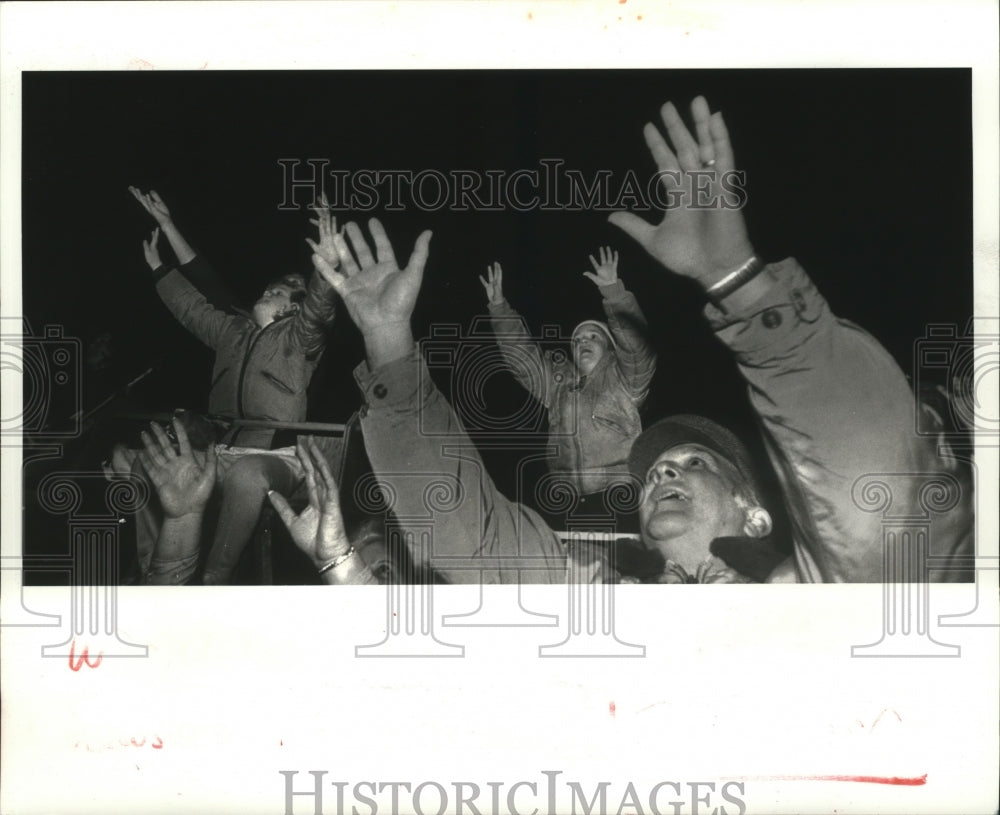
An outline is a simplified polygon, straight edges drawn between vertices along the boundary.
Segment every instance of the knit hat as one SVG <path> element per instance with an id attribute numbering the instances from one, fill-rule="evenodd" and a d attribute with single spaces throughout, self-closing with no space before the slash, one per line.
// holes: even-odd
<path id="1" fill-rule="evenodd" d="M 724 427 L 702 416 L 685 414 L 672 416 L 659 421 L 644 430 L 634 443 L 629 454 L 628 463 L 630 472 L 643 481 L 649 469 L 660 455 L 669 448 L 683 444 L 696 444 L 718 454 L 733 465 L 746 483 L 760 499 L 760 492 L 747 449 L 733 433 Z"/>
<path id="2" fill-rule="evenodd" d="M 589 319 L 581 322 L 574 328 L 571 337 L 573 338 L 586 326 L 592 326 L 600 330 L 605 336 L 608 342 L 609 346 L 612 350 L 617 350 L 617 346 L 607 324 L 596 320 Z"/>

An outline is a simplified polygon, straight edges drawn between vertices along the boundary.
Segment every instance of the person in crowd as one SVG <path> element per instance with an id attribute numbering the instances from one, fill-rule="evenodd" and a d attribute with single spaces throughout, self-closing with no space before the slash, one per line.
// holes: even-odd
<path id="1" fill-rule="evenodd" d="M 656 226 L 628 213 L 614 213 L 609 220 L 639 242 L 665 269 L 698 282 L 708 295 L 707 318 L 740 367 L 782 484 L 791 520 L 791 556 L 775 565 L 770 543 L 771 517 L 755 489 L 756 477 L 744 446 L 730 431 L 703 417 L 673 416 L 651 425 L 633 445 L 628 465 L 644 484 L 639 513 L 642 545 L 660 561 L 658 573 L 637 576 L 652 582 L 744 582 L 750 580 L 821 582 L 882 581 L 884 549 L 881 514 L 855 500 L 854 485 L 877 473 L 934 473 L 940 469 L 934 449 L 913 431 L 914 399 L 904 376 L 889 354 L 866 332 L 836 317 L 795 259 L 766 265 L 755 253 L 740 209 L 694 206 L 692 174 L 710 172 L 713 190 L 721 195 L 721 179 L 736 169 L 724 118 L 699 97 L 691 104 L 697 139 L 691 135 L 672 102 L 660 111 L 673 150 L 653 124 L 645 126 L 645 140 L 669 193 L 682 193 Z M 410 320 L 429 253 L 430 231 L 420 234 L 407 265 L 400 269 L 383 226 L 374 218 L 369 221 L 374 253 L 354 222 L 334 238 L 340 269 L 315 252 L 312 262 L 342 298 L 365 343 L 366 359 L 355 372 L 366 403 L 361 424 L 373 471 L 393 496 L 398 517 L 427 517 L 426 490 L 434 480 L 454 479 L 464 499 L 433 513 L 434 541 L 416 553 L 451 581 L 528 582 L 615 580 L 622 578 L 605 558 L 574 565 L 561 541 L 532 509 L 506 499 L 496 488 L 453 410 L 432 382 L 414 342 Z M 931 550 L 939 567 L 934 579 L 969 579 L 961 564 L 972 551 L 972 495 L 965 492 L 951 511 L 934 515 Z M 920 508 L 922 486 L 918 478 L 892 498 L 900 513 Z M 450 567 L 455 558 L 481 559 L 482 568 L 472 572 Z"/>
<path id="2" fill-rule="evenodd" d="M 168 207 L 155 191 L 145 194 L 132 187 L 133 195 L 158 223 L 149 240 L 143 242 L 144 256 L 152 271 L 158 295 L 180 323 L 216 353 L 208 402 L 209 414 L 224 419 L 246 419 L 296 423 L 306 419 L 306 390 L 324 349 L 327 331 L 335 313 L 335 294 L 320 274 L 313 274 L 307 287 L 301 274 L 285 274 L 268 285 L 252 308 L 251 317 L 217 308 L 189 281 L 212 275 L 201 256 L 195 253 L 175 225 Z M 292 448 L 271 449 L 274 429 L 246 429 L 219 455 L 218 474 L 222 495 L 219 517 L 204 574 L 204 583 L 229 583 L 238 560 L 254 529 L 268 489 L 276 489 L 291 495 L 303 474 Z M 331 239 L 337 228 L 324 199 L 316 209 L 319 243 L 306 238 L 313 250 L 336 262 Z M 156 533 L 156 522 L 147 514 L 140 520 L 137 531 L 140 569 L 145 570 Z M 163 264 L 157 242 L 165 234 L 180 265 Z"/>
<path id="3" fill-rule="evenodd" d="M 173 438 L 155 421 L 141 435 L 143 447 L 137 454 L 156 492 L 163 511 L 163 520 L 148 564 L 142 576 L 145 585 L 181 585 L 199 582 L 198 568 L 201 532 L 206 507 L 214 489 L 218 461 L 214 445 L 208 445 L 203 452 L 192 446 L 184 422 L 175 415 L 170 424 Z M 345 584 L 363 585 L 385 582 L 390 572 L 384 539 L 377 524 L 366 522 L 349 534 L 341 513 L 337 486 L 325 457 L 310 438 L 297 443 L 296 454 L 305 475 L 309 504 L 296 514 L 284 496 L 272 491 L 267 494 L 294 542 L 315 566 L 321 582 L 332 585 Z"/>
<path id="4" fill-rule="evenodd" d="M 518 382 L 548 410 L 549 441 L 558 452 L 549 460 L 549 469 L 570 485 L 578 499 L 574 514 L 607 513 L 612 503 L 598 500 L 612 486 L 631 483 L 627 465 L 628 451 L 642 429 L 639 413 L 656 368 L 656 357 L 647 340 L 648 326 L 634 294 L 626 290 L 618 274 L 618 253 L 602 246 L 598 258 L 589 256 L 594 271 L 582 273 L 599 289 L 608 323 L 586 319 L 571 332 L 571 357 L 553 350 L 544 353 L 532 338 L 522 318 L 509 304 L 503 294 L 503 273 L 499 262 L 488 268 L 486 278 L 479 276 L 486 292 L 492 325 L 502 356 Z M 559 522 L 549 514 L 550 522 Z"/>

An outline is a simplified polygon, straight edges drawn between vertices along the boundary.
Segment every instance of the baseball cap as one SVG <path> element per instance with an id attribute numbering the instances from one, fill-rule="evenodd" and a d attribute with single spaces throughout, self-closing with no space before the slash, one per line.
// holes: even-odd
<path id="1" fill-rule="evenodd" d="M 629 471 L 643 482 L 651 466 L 666 449 L 682 444 L 696 444 L 718 454 L 731 463 L 754 492 L 760 497 L 760 492 L 747 449 L 731 431 L 711 420 L 698 415 L 682 414 L 665 418 L 655 423 L 642 432 L 632 446 L 628 460 Z"/>

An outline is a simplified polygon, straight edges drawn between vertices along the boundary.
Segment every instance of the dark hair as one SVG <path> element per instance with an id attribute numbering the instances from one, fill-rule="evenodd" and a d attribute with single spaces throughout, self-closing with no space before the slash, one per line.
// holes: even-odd
<path id="1" fill-rule="evenodd" d="M 266 288 L 271 288 L 277 286 L 282 286 L 290 288 L 289 298 L 291 303 L 296 304 L 302 303 L 306 299 L 307 293 L 306 283 L 304 277 L 300 274 L 289 274 L 271 281 Z"/>

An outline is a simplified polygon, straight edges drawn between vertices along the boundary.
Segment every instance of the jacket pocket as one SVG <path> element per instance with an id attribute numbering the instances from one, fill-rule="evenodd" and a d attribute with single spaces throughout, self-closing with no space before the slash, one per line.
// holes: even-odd
<path id="1" fill-rule="evenodd" d="M 624 437 L 629 435 L 629 431 L 621 421 L 609 417 L 593 414 L 593 419 L 597 424 L 618 434 Z"/>
<path id="2" fill-rule="evenodd" d="M 261 371 L 261 376 L 273 385 L 279 390 L 290 395 L 295 393 L 294 389 L 276 376 L 268 371 Z"/>

